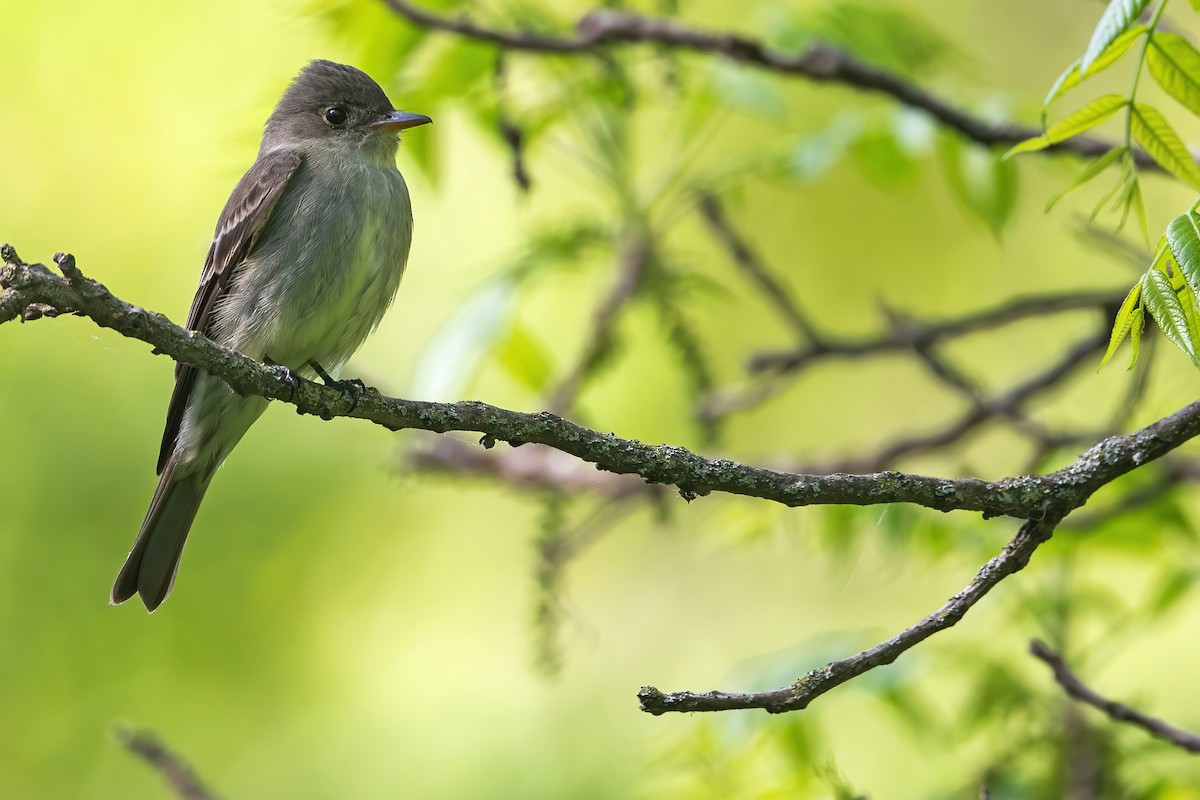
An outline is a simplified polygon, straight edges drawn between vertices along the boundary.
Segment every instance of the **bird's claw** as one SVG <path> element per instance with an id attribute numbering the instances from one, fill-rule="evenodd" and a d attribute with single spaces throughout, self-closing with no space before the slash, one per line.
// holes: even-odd
<path id="1" fill-rule="evenodd" d="M 266 365 L 278 378 L 284 381 L 289 385 L 291 390 L 286 402 L 293 402 L 296 392 L 300 386 L 300 379 L 293 370 L 284 365 L 272 362 L 268 362 Z"/>
<path id="2" fill-rule="evenodd" d="M 358 406 L 363 396 L 365 395 L 367 387 L 361 379 L 355 378 L 338 380 L 334 381 L 328 384 L 331 388 L 335 388 L 347 396 L 350 406 L 345 413 L 352 413 Z"/>

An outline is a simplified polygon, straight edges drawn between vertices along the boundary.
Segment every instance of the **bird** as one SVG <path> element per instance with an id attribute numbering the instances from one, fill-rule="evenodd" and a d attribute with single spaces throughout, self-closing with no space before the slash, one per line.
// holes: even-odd
<path id="1" fill-rule="evenodd" d="M 398 111 L 374 79 L 353 66 L 318 59 L 306 65 L 290 83 L 267 120 L 257 158 L 233 190 L 219 217 L 185 327 L 294 377 L 318 378 L 333 384 L 343 365 L 377 326 L 395 296 L 408 259 L 413 227 L 410 193 L 396 163 L 400 131 L 431 123 L 429 116 Z M 139 532 L 110 593 L 114 606 L 137 594 L 152 613 L 172 591 L 186 538 L 215 472 L 269 403 L 262 397 L 238 395 L 217 376 L 178 362 L 157 464 L 160 479 Z"/>

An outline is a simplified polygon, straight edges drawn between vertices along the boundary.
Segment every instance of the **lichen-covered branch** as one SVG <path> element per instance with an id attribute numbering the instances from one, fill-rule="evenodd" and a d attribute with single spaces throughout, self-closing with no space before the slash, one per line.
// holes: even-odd
<path id="1" fill-rule="evenodd" d="M 1129 706 L 1105 698 L 1084 684 L 1067 666 L 1062 656 L 1039 641 L 1035 640 L 1030 643 L 1030 653 L 1050 667 L 1056 681 L 1071 698 L 1100 710 L 1114 721 L 1128 723 L 1141 728 L 1151 734 L 1191 753 L 1200 753 L 1200 735 L 1178 728 L 1159 719 L 1145 714 Z"/>
<path id="2" fill-rule="evenodd" d="M 501 440 L 518 447 L 536 442 L 618 475 L 637 475 L 647 483 L 674 485 L 687 500 L 713 492 L 744 495 L 789 505 L 910 503 L 942 511 L 967 510 L 1025 520 L 1014 538 L 999 555 L 983 566 L 968 586 L 934 613 L 880 645 L 809 673 L 789 687 L 762 693 L 665 693 L 648 686 L 639 694 L 644 709 L 653 713 L 759 707 L 774 712 L 800 709 L 825 692 L 873 668 L 887 664 L 934 633 L 951 626 L 1001 580 L 1024 567 L 1035 550 L 1067 514 L 1084 504 L 1097 489 L 1177 448 L 1200 433 L 1200 401 L 1130 434 L 1104 439 L 1083 453 L 1073 464 L 1053 473 L 986 481 L 973 478 L 944 478 L 896 472 L 865 474 L 805 474 L 766 469 L 723 459 L 707 458 L 677 446 L 645 444 L 592 430 L 550 413 L 524 413 L 477 402 L 433 403 L 386 397 L 369 388 L 355 401 L 338 390 L 283 374 L 177 326 L 161 315 L 121 301 L 99 283 L 84 276 L 68 254 L 54 257 L 62 274 L 22 262 L 10 245 L 0 246 L 0 323 L 73 313 L 88 317 L 97 324 L 151 344 L 159 352 L 219 376 L 236 391 L 291 403 L 299 413 L 330 418 L 341 415 L 368 420 L 391 430 L 470 431 L 483 433 L 481 444 L 489 448 Z"/>
<path id="3" fill-rule="evenodd" d="M 966 587 L 934 612 L 890 639 L 852 656 L 831 662 L 802 676 L 789 686 L 765 692 L 736 693 L 716 691 L 702 692 L 663 692 L 652 686 L 643 687 L 637 694 L 643 710 L 656 715 L 670 712 L 719 711 L 737 709 L 760 709 L 775 713 L 804 709 L 815 699 L 842 684 L 874 668 L 892 663 L 902 654 L 939 631 L 953 626 L 981 599 L 1003 579 L 1025 567 L 1036 548 L 1051 537 L 1059 518 L 1026 521 L 1001 553 L 985 564 Z"/>
<path id="4" fill-rule="evenodd" d="M 1081 504 L 1099 487 L 1200 435 L 1200 401 L 1129 435 L 1103 440 L 1059 472 L 986 481 L 974 478 L 945 478 L 897 472 L 819 475 L 778 471 L 718 458 L 708 458 L 677 446 L 647 444 L 592 430 L 552 414 L 514 411 L 475 401 L 440 403 L 391 398 L 369 388 L 357 403 L 337 389 L 289 376 L 177 326 L 163 315 L 123 302 L 100 283 L 83 276 L 69 254 L 55 257 L 63 275 L 55 275 L 41 265 L 24 265 L 9 245 L 0 248 L 5 264 L 0 270 L 0 322 L 66 313 L 82 314 L 102 326 L 153 345 L 156 351 L 215 374 L 237 391 L 291 403 L 299 413 L 329 418 L 343 416 L 367 420 L 392 430 L 471 431 L 482 433 L 485 447 L 502 440 L 516 446 L 538 442 L 617 474 L 637 474 L 648 482 L 673 485 L 688 498 L 719 492 L 754 497 L 789 505 L 910 503 L 942 511 L 967 510 L 1022 519 L 1064 515 Z"/>

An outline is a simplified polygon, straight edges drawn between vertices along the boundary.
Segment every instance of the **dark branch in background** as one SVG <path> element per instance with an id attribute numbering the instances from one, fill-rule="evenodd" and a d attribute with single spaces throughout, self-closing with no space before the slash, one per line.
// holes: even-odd
<path id="1" fill-rule="evenodd" d="M 150 731 L 119 727 L 114 730 L 115 737 L 122 746 L 141 759 L 160 774 L 162 778 L 174 795 L 185 800 L 218 800 L 217 796 L 206 789 L 193 770 L 181 759 L 170 751 L 156 735 Z"/>
<path id="2" fill-rule="evenodd" d="M 737 709 L 760 709 L 775 713 L 804 709 L 815 699 L 836 687 L 874 668 L 892 663 L 905 652 L 934 634 L 956 624 L 981 599 L 1004 578 L 1024 568 L 1037 547 L 1051 537 L 1058 518 L 1026 521 L 1003 550 L 980 569 L 970 584 L 930 615 L 888 640 L 848 658 L 837 660 L 809 672 L 787 687 L 771 691 L 747 693 L 709 692 L 681 692 L 665 693 L 652 686 L 644 687 L 637 693 L 643 710 L 656 715 L 668 712 L 719 711 Z"/>
<path id="3" fill-rule="evenodd" d="M 1048 665 L 1052 670 L 1056 681 L 1071 698 L 1100 710 L 1114 721 L 1128 723 L 1141 728 L 1151 734 L 1191 753 L 1200 753 L 1200 735 L 1177 728 L 1161 720 L 1142 713 L 1128 706 L 1105 698 L 1088 687 L 1068 668 L 1060 655 L 1035 639 L 1030 645 L 1031 654 Z"/>
<path id="4" fill-rule="evenodd" d="M 505 94 L 506 78 L 504 55 L 502 51 L 497 58 L 493 76 L 494 88 L 497 98 L 498 129 L 502 139 L 510 150 L 512 175 L 519 189 L 527 194 L 533 185 L 526 166 L 524 154 L 524 132 L 508 113 L 504 99 Z"/>
<path id="5" fill-rule="evenodd" d="M 1164 497 L 1180 485 L 1186 483 L 1200 483 L 1200 461 L 1174 455 L 1157 461 L 1154 478 L 1145 484 L 1132 488 L 1121 497 L 1100 508 L 1078 512 L 1065 521 L 1060 528 L 1074 532 L 1088 532 L 1109 521 L 1146 506 Z"/>
<path id="6" fill-rule="evenodd" d="M 651 494 L 661 494 L 663 487 L 650 485 L 635 475 L 621 475 L 599 471 L 569 454 L 541 445 L 526 445 L 516 449 L 498 450 L 482 450 L 456 438 L 440 437 L 425 446 L 415 449 L 405 457 L 407 463 L 426 472 L 441 473 L 458 477 L 476 477 L 496 479 L 518 490 L 549 491 L 566 494 L 594 494 L 608 501 L 619 501 Z"/>
<path id="7" fill-rule="evenodd" d="M 802 708 L 815 697 L 868 670 L 887 663 L 932 634 L 954 624 L 1000 580 L 1024 567 L 1033 551 L 1050 536 L 1058 522 L 1101 487 L 1157 459 L 1200 434 L 1200 401 L 1128 435 L 1105 439 L 1081 455 L 1073 464 L 1056 472 L 991 481 L 939 478 L 894 472 L 865 475 L 808 475 L 773 471 L 721 459 L 707 459 L 679 447 L 646 445 L 588 429 L 548 413 L 527 414 L 475 402 L 436 403 L 387 398 L 374 389 L 365 390 L 356 406 L 337 389 L 294 379 L 175 325 L 162 316 L 120 301 L 98 282 L 85 278 L 68 254 L 55 257 L 63 276 L 21 261 L 10 246 L 0 246 L 0 323 L 76 313 L 127 336 L 150 343 L 160 352 L 218 376 L 238 392 L 289 402 L 301 413 L 330 418 L 343 415 L 368 420 L 392 430 L 478 431 L 486 448 L 501 439 L 515 445 L 542 443 L 615 473 L 639 475 L 650 483 L 673 484 L 687 499 L 715 491 L 762 498 L 789 505 L 911 503 L 945 511 L 955 509 L 981 511 L 990 516 L 1006 515 L 1026 520 L 1012 541 L 980 570 L 972 582 L 941 609 L 885 643 L 812 672 L 793 685 L 773 692 L 746 694 L 708 693 L 663 693 L 649 686 L 640 694 L 644 709 L 654 712 L 762 707 L 774 712 Z"/>
<path id="8" fill-rule="evenodd" d="M 534 603 L 535 662 L 544 673 L 551 675 L 558 673 L 562 664 L 560 638 L 564 612 L 563 589 L 565 567 L 583 551 L 609 532 L 636 507 L 631 504 L 599 504 L 579 522 L 573 525 L 568 522 L 568 505 L 564 496 L 551 494 L 546 500 L 540 532 L 535 541 L 537 559 L 535 573 L 537 590 Z"/>
<path id="9" fill-rule="evenodd" d="M 720 492 L 762 498 L 790 506 L 822 504 L 871 505 L 901 501 L 939 510 L 973 510 L 990 516 L 1041 517 L 1057 508 L 1073 509 L 1102 485 L 1168 452 L 1200 432 L 1200 401 L 1133 434 L 1100 442 L 1071 466 L 1049 475 L 1029 475 L 988 482 L 973 478 L 942 478 L 895 472 L 872 475 L 813 475 L 782 472 L 722 459 L 705 458 L 678 446 L 645 444 L 592 430 L 547 412 L 523 413 L 472 401 L 437 403 L 386 397 L 369 388 L 356 404 L 341 391 L 283 373 L 174 325 L 162 315 L 133 306 L 113 296 L 102 284 L 84 277 L 68 254 L 55 257 L 65 277 L 56 276 L 40 265 L 25 265 L 7 244 L 0 249 L 5 261 L 0 277 L 0 323 L 29 316 L 31 307 L 41 316 L 76 312 L 120 333 L 150 343 L 160 352 L 218 376 L 238 392 L 288 402 L 300 412 L 328 419 L 339 416 L 368 420 L 391 430 L 472 431 L 483 433 L 486 447 L 500 440 L 518 446 L 531 443 L 548 445 L 616 474 L 637 474 L 650 483 L 671 484 L 689 498 Z"/>
<path id="10" fill-rule="evenodd" d="M 570 411 L 581 389 L 611 351 L 615 343 L 615 328 L 621 311 L 638 293 L 653 256 L 650 243 L 643 235 L 628 233 L 621 247 L 616 281 L 594 311 L 591 328 L 585 341 L 583 351 L 575 365 L 555 388 L 548 401 L 547 410 L 555 414 L 564 414 Z"/>
<path id="11" fill-rule="evenodd" d="M 1020 431 L 1029 435 L 1040 445 L 1058 445 L 1058 440 L 1044 430 L 1025 424 L 1020 410 L 1026 402 L 1056 385 L 1073 371 L 1085 364 L 1091 364 L 1093 356 L 1103 351 L 1108 339 L 1108 332 L 1100 332 L 1082 340 L 1064 354 L 1062 358 L 1037 375 L 1014 387 L 1000 397 L 989 399 L 979 395 L 971 395 L 972 407 L 959 419 L 932 433 L 904 438 L 886 446 L 870 456 L 840 462 L 836 468 L 840 471 L 858 472 L 879 470 L 906 456 L 941 449 L 960 440 L 996 417 L 1015 420 Z"/>
<path id="12" fill-rule="evenodd" d="M 1095 291 L 1040 295 L 1014 298 L 994 307 L 935 322 L 920 322 L 910 319 L 894 326 L 892 332 L 880 336 L 857 339 L 822 339 L 790 351 L 762 353 L 752 357 L 747 367 L 753 372 L 786 372 L 796 370 L 825 359 L 881 355 L 930 346 L 939 342 L 1005 326 L 1018 321 L 1054 314 L 1094 309 L 1110 321 L 1128 291 L 1127 287 L 1119 292 Z"/>
<path id="13" fill-rule="evenodd" d="M 729 221 L 718 196 L 706 191 L 697 196 L 698 208 L 714 236 L 729 254 L 733 261 L 759 290 L 778 314 L 792 329 L 796 337 L 818 342 L 822 338 L 815 326 L 790 295 L 786 287 L 771 274 L 751 247 Z"/>
<path id="14" fill-rule="evenodd" d="M 992 122 L 971 115 L 896 74 L 859 60 L 842 49 L 816 43 L 797 53 L 784 52 L 742 35 L 699 30 L 666 18 L 651 18 L 623 11 L 595 10 L 583 16 L 577 23 L 575 36 L 569 38 L 528 31 L 505 31 L 482 26 L 465 17 L 451 19 L 434 14 L 407 0 L 384 0 L 389 7 L 416 25 L 490 43 L 507 50 L 559 55 L 600 54 L 605 45 L 651 43 L 666 48 L 689 50 L 709 54 L 781 74 L 883 94 L 906 106 L 923 111 L 947 127 L 982 145 L 1009 145 L 1041 135 L 1042 130 L 1028 126 Z M 1088 137 L 1075 137 L 1044 152 L 1062 151 L 1095 158 L 1111 150 L 1113 144 Z M 1153 170 L 1162 169 L 1142 151 L 1135 152 L 1139 166 Z"/>
<path id="15" fill-rule="evenodd" d="M 707 404 L 706 413 L 718 417 L 749 410 L 771 399 L 787 385 L 786 378 L 821 362 L 915 353 L 929 364 L 930 354 L 936 345 L 972 334 L 1001 327 L 1027 319 L 1039 318 L 1052 314 L 1091 310 L 1099 312 L 1097 331 L 1107 331 L 1126 290 L 1117 292 L 1089 291 L 1019 297 L 951 319 L 938 321 L 921 321 L 887 308 L 882 310 L 891 325 L 888 332 L 872 336 L 853 338 L 823 334 L 793 350 L 758 354 L 751 357 L 747 368 L 762 375 L 754 385 L 738 390 L 728 390 L 713 395 Z M 958 390 L 964 388 L 962 381 L 958 381 Z M 947 383 L 947 374 L 939 377 Z"/>
<path id="16" fill-rule="evenodd" d="M 969 402 L 967 412 L 929 432 L 908 436 L 881 446 L 868 455 L 809 468 L 805 471 L 826 472 L 864 472 L 892 468 L 904 457 L 949 447 L 993 420 L 1005 421 L 1034 445 L 1030 463 L 1036 465 L 1050 452 L 1066 445 L 1096 440 L 1107 434 L 1055 433 L 1031 418 L 1025 406 L 1103 350 L 1109 336 L 1109 322 L 1125 292 L 1090 292 L 1024 297 L 950 320 L 922 323 L 886 307 L 882 310 L 890 325 L 887 335 L 855 340 L 826 335 L 775 277 L 731 223 L 716 197 L 702 193 L 698 199 L 700 211 L 733 263 L 748 276 L 770 306 L 786 321 L 801 344 L 792 352 L 756 357 L 750 368 L 793 375 L 823 359 L 852 359 L 895 353 L 913 353 L 935 379 Z M 1077 310 L 1098 310 L 1096 331 L 1029 379 L 993 397 L 938 352 L 938 346 L 948 340 L 1030 318 Z M 712 395 L 701 413 L 717 419 L 738 411 L 744 411 L 770 398 L 787 384 L 776 375 L 739 394 Z M 1140 388 L 1127 399 L 1131 407 L 1140 395 Z"/>

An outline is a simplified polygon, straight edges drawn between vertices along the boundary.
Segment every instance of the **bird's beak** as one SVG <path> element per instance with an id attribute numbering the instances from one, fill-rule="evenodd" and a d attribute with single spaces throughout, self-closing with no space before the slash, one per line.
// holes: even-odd
<path id="1" fill-rule="evenodd" d="M 376 130 L 396 132 L 433 122 L 428 116 L 419 114 L 396 111 L 392 111 L 380 119 L 368 124 L 367 127 Z"/>

